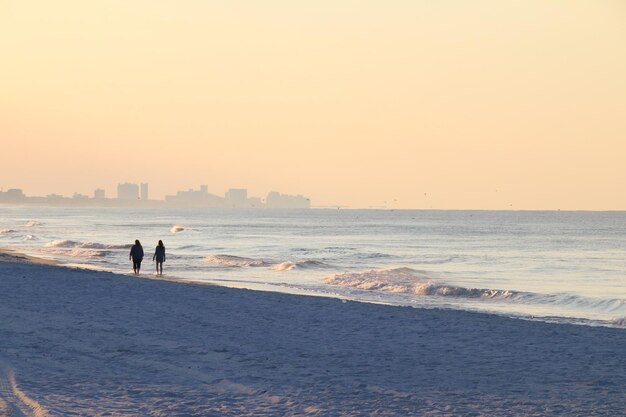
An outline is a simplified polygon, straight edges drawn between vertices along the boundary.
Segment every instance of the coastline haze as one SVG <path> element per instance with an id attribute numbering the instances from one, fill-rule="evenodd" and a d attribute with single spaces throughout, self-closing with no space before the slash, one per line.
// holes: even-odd
<path id="1" fill-rule="evenodd" d="M 621 192 L 626 176 L 623 167 L 626 95 L 625 5 L 621 2 L 512 2 L 480 1 L 469 4 L 446 2 L 402 2 L 391 5 L 357 2 L 318 2 L 309 6 L 282 1 L 221 4 L 192 1 L 183 6 L 170 1 L 112 1 L 107 3 L 7 1 L 0 3 L 0 42 L 3 52 L 3 76 L 0 80 L 0 140 L 2 145 L 1 188 L 22 188 L 28 195 L 85 193 L 91 195 L 98 186 L 112 194 L 116 183 L 148 181 L 153 199 L 204 183 L 216 194 L 234 186 L 247 187 L 254 196 L 276 189 L 289 194 L 306 194 L 318 205 L 340 204 L 355 207 L 482 209 L 625 209 L 626 197 Z"/>

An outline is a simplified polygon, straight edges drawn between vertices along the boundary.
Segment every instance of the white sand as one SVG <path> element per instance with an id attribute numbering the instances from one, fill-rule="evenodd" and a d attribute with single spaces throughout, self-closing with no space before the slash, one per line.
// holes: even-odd
<path id="1" fill-rule="evenodd" d="M 427 310 L 347 302 L 329 298 L 308 297 L 161 281 L 31 263 L 0 254 L 0 360 L 0 415 L 27 416 L 301 416 L 423 415 L 450 416 L 545 416 L 619 416 L 626 410 L 626 330 L 620 329 L 541 323 L 461 311 Z"/>

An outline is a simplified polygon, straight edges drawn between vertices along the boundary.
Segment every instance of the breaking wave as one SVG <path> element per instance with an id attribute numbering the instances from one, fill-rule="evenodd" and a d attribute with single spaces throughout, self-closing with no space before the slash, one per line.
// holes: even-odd
<path id="1" fill-rule="evenodd" d="M 536 305 L 555 306 L 587 310 L 611 314 L 615 317 L 623 317 L 614 320 L 613 324 L 617 326 L 626 326 L 626 300 L 620 299 L 609 299 L 586 297 L 568 293 L 546 294 L 518 291 L 497 289 L 469 288 L 447 284 L 433 279 L 422 272 L 407 268 L 398 268 L 382 270 L 372 270 L 364 272 L 353 272 L 333 274 L 323 279 L 326 284 L 356 288 L 364 290 L 411 294 L 420 296 L 451 297 L 467 299 L 491 299 Z"/>
<path id="2" fill-rule="evenodd" d="M 626 328 L 626 317 L 623 317 L 619 318 L 613 319 L 611 323 L 617 327 L 622 327 Z"/>
<path id="3" fill-rule="evenodd" d="M 24 225 L 24 227 L 30 228 L 31 227 L 42 225 L 42 223 L 38 221 L 34 220 L 28 220 Z"/>
<path id="4" fill-rule="evenodd" d="M 314 260 L 304 260 L 300 261 L 289 261 L 278 263 L 271 265 L 271 269 L 277 270 L 278 271 L 282 271 L 296 269 L 323 268 L 328 267 L 328 265 L 320 261 Z"/>
<path id="5" fill-rule="evenodd" d="M 16 230 L 8 228 L 2 228 L 4 229 L 0 229 L 0 234 L 7 234 L 16 233 Z"/>
<path id="6" fill-rule="evenodd" d="M 86 242 L 70 240 L 54 240 L 56 241 L 48 242 L 45 246 L 51 248 L 80 249 L 98 249 L 102 250 L 123 249 L 127 249 L 133 246 L 131 244 L 105 244 L 94 242 Z"/>
<path id="7" fill-rule="evenodd" d="M 170 232 L 173 233 L 177 233 L 181 232 L 185 230 L 183 226 L 176 224 L 178 225 L 175 225 L 170 228 Z"/>
<path id="8" fill-rule="evenodd" d="M 353 272 L 333 274 L 325 278 L 324 282 L 331 285 L 346 286 L 366 290 L 413 294 L 417 295 L 468 298 L 509 298 L 515 296 L 516 292 L 505 290 L 469 288 L 438 283 L 426 275 L 410 268 L 396 268 L 383 270 L 372 270 L 364 272 Z"/>
<path id="9" fill-rule="evenodd" d="M 265 266 L 269 265 L 262 259 L 257 259 L 241 257 L 232 255 L 209 255 L 204 258 L 204 262 L 211 263 L 230 267 L 261 266 Z"/>
<path id="10" fill-rule="evenodd" d="M 108 253 L 107 251 L 92 249 L 72 249 L 65 254 L 72 257 L 87 258 L 96 258 L 105 257 Z"/>
<path id="11" fill-rule="evenodd" d="M 228 267 L 266 267 L 278 271 L 283 271 L 295 269 L 307 269 L 328 267 L 328 265 L 320 261 L 314 260 L 303 260 L 279 262 L 273 262 L 260 259 L 242 257 L 231 255 L 222 254 L 218 255 L 210 255 L 205 257 L 203 261 Z"/>

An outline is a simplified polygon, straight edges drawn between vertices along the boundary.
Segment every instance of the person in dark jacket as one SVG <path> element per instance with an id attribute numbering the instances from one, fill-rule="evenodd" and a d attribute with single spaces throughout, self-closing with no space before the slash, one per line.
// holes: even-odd
<path id="1" fill-rule="evenodd" d="M 135 240 L 135 244 L 131 248 L 129 256 L 129 260 L 133 260 L 133 270 L 136 275 L 138 275 L 140 271 L 141 263 L 144 256 L 144 252 L 139 240 Z"/>
<path id="2" fill-rule="evenodd" d="M 157 260 L 156 261 L 156 274 L 162 276 L 163 270 L 163 262 L 165 262 L 165 248 L 163 243 L 162 240 L 159 240 L 155 250 L 155 252 L 153 256 L 153 261 Z"/>

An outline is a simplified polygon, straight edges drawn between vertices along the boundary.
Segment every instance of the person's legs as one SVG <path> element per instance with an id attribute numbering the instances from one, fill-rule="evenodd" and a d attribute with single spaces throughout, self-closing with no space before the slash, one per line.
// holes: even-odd
<path id="1" fill-rule="evenodd" d="M 137 272 L 135 273 L 139 274 L 141 266 L 141 260 L 140 260 L 138 261 L 137 262 Z"/>
<path id="2" fill-rule="evenodd" d="M 157 262 L 157 273 L 160 275 L 162 275 L 163 271 L 163 263 L 164 262 L 161 261 Z"/>
<path id="3" fill-rule="evenodd" d="M 138 269 L 137 262 L 136 260 L 133 260 L 133 270 L 134 274 L 137 274 L 138 273 Z"/>

